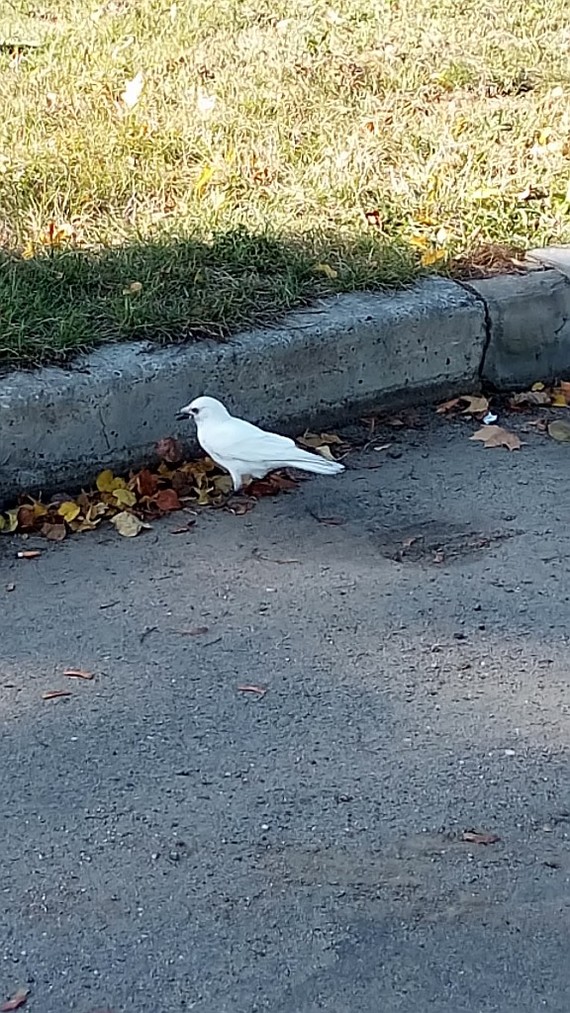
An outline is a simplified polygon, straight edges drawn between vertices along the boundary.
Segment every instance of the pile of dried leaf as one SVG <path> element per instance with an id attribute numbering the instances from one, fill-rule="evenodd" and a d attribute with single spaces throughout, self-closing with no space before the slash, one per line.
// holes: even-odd
<path id="1" fill-rule="evenodd" d="M 455 415 L 459 414 L 474 418 L 485 423 L 469 439 L 482 442 L 486 448 L 505 447 L 511 451 L 520 449 L 523 443 L 518 435 L 496 424 L 497 415 L 491 411 L 489 399 L 482 395 L 461 395 L 436 406 L 436 413 L 444 415 Z M 535 383 L 529 391 L 512 394 L 508 402 L 509 411 L 522 412 L 539 407 L 545 408 L 566 409 L 570 407 L 570 381 L 561 381 L 556 386 L 550 387 L 541 382 Z M 539 431 L 546 431 L 550 437 L 560 442 L 570 442 L 570 422 L 562 419 L 549 421 L 545 418 L 527 422 L 527 425 L 532 426 Z"/>
<path id="2" fill-rule="evenodd" d="M 95 530 L 105 518 L 109 520 L 121 536 L 133 537 L 151 526 L 150 522 L 172 512 L 207 507 L 227 507 L 233 514 L 243 514 L 252 508 L 257 499 L 297 488 L 299 482 L 280 472 L 273 473 L 263 480 L 252 482 L 247 490 L 248 500 L 228 502 L 232 489 L 231 479 L 208 457 L 185 461 L 183 444 L 171 437 L 159 441 L 156 448 L 160 463 L 155 469 L 145 468 L 124 477 L 114 475 L 111 470 L 104 470 L 97 476 L 96 487 L 73 496 L 65 493 L 54 496 L 47 502 L 27 495 L 17 506 L 0 515 L 0 533 L 39 534 L 53 541 L 61 541 L 69 534 Z M 298 442 L 332 460 L 331 445 L 339 451 L 346 446 L 336 434 L 316 434 L 307 432 Z M 191 519 L 173 533 L 185 533 L 195 522 Z"/>

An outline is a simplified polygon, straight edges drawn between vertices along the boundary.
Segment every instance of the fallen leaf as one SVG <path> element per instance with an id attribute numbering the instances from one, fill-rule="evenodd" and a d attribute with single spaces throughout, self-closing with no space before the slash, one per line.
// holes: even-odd
<path id="1" fill-rule="evenodd" d="M 557 387 L 553 388 L 552 393 L 552 406 L 557 407 L 570 407 L 570 381 L 561 381 Z"/>
<path id="2" fill-rule="evenodd" d="M 436 247 L 431 249 L 425 250 L 420 259 L 421 265 L 425 267 L 432 266 L 446 259 L 448 255 L 445 249 Z"/>
<path id="3" fill-rule="evenodd" d="M 61 541 L 65 539 L 67 534 L 65 522 L 57 523 L 47 521 L 43 525 L 41 531 L 46 539 L 56 541 Z"/>
<path id="4" fill-rule="evenodd" d="M 194 191 L 199 198 L 204 192 L 206 188 L 211 181 L 214 174 L 214 170 L 212 166 L 206 164 L 202 169 L 194 186 Z"/>
<path id="5" fill-rule="evenodd" d="M 85 670 L 79 669 L 67 669 L 62 673 L 66 677 L 72 677 L 81 679 L 86 680 L 92 680 L 94 677 L 93 673 Z"/>
<path id="6" fill-rule="evenodd" d="M 2 519 L 2 524 L 0 524 L 0 531 L 5 534 L 10 534 L 16 531 L 18 526 L 18 520 L 19 508 L 8 510 Z"/>
<path id="7" fill-rule="evenodd" d="M 54 690 L 42 693 L 42 699 L 49 700 L 58 698 L 63 697 L 68 697 L 72 695 L 71 691 L 61 690 Z"/>
<path id="8" fill-rule="evenodd" d="M 213 484 L 216 490 L 222 495 L 228 495 L 233 490 L 233 484 L 230 475 L 221 474 L 213 479 Z"/>
<path id="9" fill-rule="evenodd" d="M 133 281 L 128 284 L 124 289 L 123 287 L 122 294 L 125 296 L 134 295 L 138 294 L 142 291 L 143 287 L 142 283 L 138 281 Z"/>
<path id="10" fill-rule="evenodd" d="M 114 477 L 112 471 L 108 469 L 106 469 L 99 474 L 96 479 L 96 483 L 97 489 L 101 492 L 112 492 L 114 488 Z"/>
<path id="11" fill-rule="evenodd" d="M 307 431 L 302 436 L 298 438 L 296 442 L 305 447 L 316 449 L 324 445 L 343 445 L 344 441 L 336 434 L 323 432 L 319 434 Z"/>
<path id="12" fill-rule="evenodd" d="M 182 509 L 182 505 L 178 496 L 175 490 L 166 488 L 158 491 L 153 498 L 160 511 L 164 513 Z"/>
<path id="13" fill-rule="evenodd" d="M 134 484 L 138 494 L 142 497 L 151 497 L 156 493 L 158 486 L 158 477 L 150 472 L 148 469 L 143 469 L 134 476 Z"/>
<path id="14" fill-rule="evenodd" d="M 257 694 L 261 697 L 265 695 L 267 691 L 267 689 L 263 687 L 255 685 L 238 685 L 237 689 L 240 692 L 249 693 L 253 693 Z"/>
<path id="15" fill-rule="evenodd" d="M 26 550 L 17 552 L 17 559 L 33 559 L 37 558 L 41 556 L 41 550 Z"/>
<path id="16" fill-rule="evenodd" d="M 486 413 L 489 408 L 489 402 L 487 398 L 483 396 L 467 395 L 459 397 L 461 402 L 466 402 L 467 406 L 463 410 L 462 414 L 471 414 Z"/>
<path id="17" fill-rule="evenodd" d="M 314 271 L 323 275 L 330 279 L 334 279 L 338 276 L 338 272 L 334 269 L 327 263 L 319 263 L 314 266 Z"/>
<path id="18" fill-rule="evenodd" d="M 112 494 L 115 500 L 122 506 L 131 507 L 136 504 L 136 496 L 134 492 L 127 488 L 115 488 Z"/>
<path id="19" fill-rule="evenodd" d="M 111 522 L 115 527 L 118 533 L 124 537 L 134 537 L 138 535 L 143 528 L 147 528 L 150 526 L 145 524 L 133 514 L 125 511 L 121 511 L 111 518 Z"/>
<path id="20" fill-rule="evenodd" d="M 36 517 L 33 505 L 23 505 L 18 510 L 17 514 L 18 530 L 25 532 L 33 529 L 36 523 Z"/>
<path id="21" fill-rule="evenodd" d="M 132 110 L 138 102 L 141 96 L 144 84 L 144 76 L 141 70 L 132 79 L 126 82 L 124 90 L 120 96 L 121 100 L 128 110 Z"/>
<path id="22" fill-rule="evenodd" d="M 515 434 L 495 425 L 488 425 L 483 427 L 470 437 L 470 440 L 483 442 L 486 448 L 505 447 L 511 451 L 520 449 L 522 443 L 519 437 Z"/>
<path id="23" fill-rule="evenodd" d="M 170 534 L 174 534 L 175 535 L 190 532 L 196 524 L 196 520 L 190 520 L 183 526 L 176 528 L 170 530 Z"/>
<path id="24" fill-rule="evenodd" d="M 512 407 L 517 407 L 526 405 L 533 406 L 545 406 L 550 405 L 551 401 L 550 394 L 544 390 L 532 390 L 530 391 L 516 393 L 511 397 L 509 402 Z"/>
<path id="25" fill-rule="evenodd" d="M 173 631 L 180 635 L 195 636 L 200 636 L 205 634 L 209 632 L 209 627 L 203 626 L 187 630 L 182 629 Z"/>
<path id="26" fill-rule="evenodd" d="M 325 444 L 316 448 L 317 453 L 321 456 L 328 460 L 334 461 L 335 459 L 331 451 L 329 446 Z"/>
<path id="27" fill-rule="evenodd" d="M 236 502 L 238 503 L 229 504 L 225 507 L 228 511 L 236 516 L 242 516 L 244 515 L 253 509 L 253 502 L 249 501 Z"/>
<path id="28" fill-rule="evenodd" d="M 66 501 L 60 505 L 57 512 L 68 523 L 76 519 L 82 511 L 79 505 L 73 501 Z"/>
<path id="29" fill-rule="evenodd" d="M 26 1003 L 26 1001 L 30 993 L 30 989 L 24 987 L 19 989 L 15 994 L 0 1007 L 1 1013 L 7 1013 L 16 1010 Z"/>
<path id="30" fill-rule="evenodd" d="M 480 832 L 473 830 L 463 831 L 461 839 L 464 842 L 485 845 L 490 845 L 500 841 L 500 837 L 495 834 L 487 832 Z"/>
<path id="31" fill-rule="evenodd" d="M 11 592 L 15 590 L 16 585 L 14 583 L 10 583 L 5 586 L 5 591 L 7 592 Z"/>
<path id="32" fill-rule="evenodd" d="M 570 442 L 570 423 L 564 420 L 556 420 L 548 424 L 548 434 L 555 440 L 561 442 Z"/>
<path id="33" fill-rule="evenodd" d="M 446 414 L 459 406 L 461 398 L 455 397 L 438 405 L 435 410 L 439 414 Z"/>
<path id="34" fill-rule="evenodd" d="M 489 402 L 487 398 L 481 395 L 461 395 L 437 406 L 436 413 L 441 414 L 446 414 L 456 408 L 462 408 L 462 414 L 468 414 L 472 415 L 487 412 L 489 408 Z"/>
<path id="35" fill-rule="evenodd" d="M 161 461 L 176 464 L 183 460 L 184 456 L 184 446 L 180 441 L 173 437 L 165 437 L 157 442 L 156 447 L 156 452 Z"/>

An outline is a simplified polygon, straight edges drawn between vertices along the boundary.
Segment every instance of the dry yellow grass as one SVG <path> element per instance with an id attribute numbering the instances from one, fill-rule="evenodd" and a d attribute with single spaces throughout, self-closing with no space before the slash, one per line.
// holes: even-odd
<path id="1" fill-rule="evenodd" d="M 0 19 L 0 225 L 3 252 L 0 267 L 0 361 L 42 361 L 103 340 L 147 336 L 158 341 L 219 334 L 253 320 L 266 320 L 287 307 L 325 292 L 408 281 L 419 269 L 445 270 L 450 259 L 481 243 L 500 242 L 521 246 L 570 240 L 570 28 L 566 0 L 463 0 L 395 0 L 391 2 L 296 0 L 195 0 L 170 4 L 154 0 L 52 0 L 42 7 L 32 0 L 5 0 Z"/>

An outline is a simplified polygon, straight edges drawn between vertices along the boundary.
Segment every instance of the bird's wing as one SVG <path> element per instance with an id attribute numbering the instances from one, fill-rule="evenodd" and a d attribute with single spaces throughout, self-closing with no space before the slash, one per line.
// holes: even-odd
<path id="1" fill-rule="evenodd" d="M 208 432 L 206 440 L 217 454 L 225 459 L 246 462 L 253 464 L 257 463 L 285 461 L 291 457 L 291 452 L 297 449 L 293 440 L 287 437 L 265 431 L 246 421 L 232 417 L 221 426 L 216 427 L 215 431 Z"/>

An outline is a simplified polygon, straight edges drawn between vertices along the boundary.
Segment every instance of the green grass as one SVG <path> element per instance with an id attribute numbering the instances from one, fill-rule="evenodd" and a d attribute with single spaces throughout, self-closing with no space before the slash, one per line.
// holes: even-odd
<path id="1" fill-rule="evenodd" d="M 222 336 L 239 326 L 273 319 L 283 310 L 328 292 L 406 283 L 421 270 L 449 270 L 452 259 L 488 242 L 520 247 L 570 241 L 570 32 L 566 0 L 376 0 L 340 0 L 335 4 L 310 0 L 136 0 L 49 0 L 3 0 L 0 17 L 0 365 L 54 361 L 103 341 L 145 337 L 159 342 Z M 119 96 L 139 71 L 145 76 L 139 101 L 128 111 Z"/>

